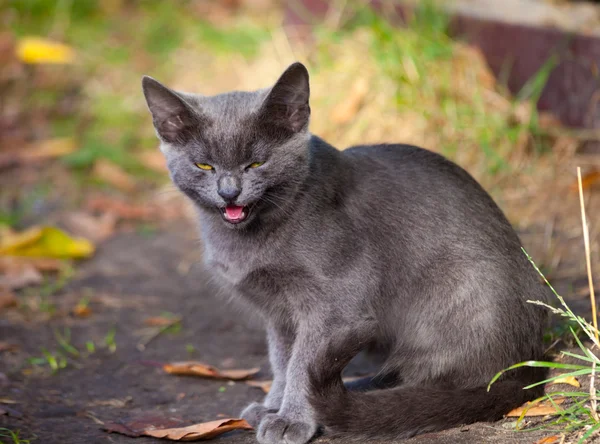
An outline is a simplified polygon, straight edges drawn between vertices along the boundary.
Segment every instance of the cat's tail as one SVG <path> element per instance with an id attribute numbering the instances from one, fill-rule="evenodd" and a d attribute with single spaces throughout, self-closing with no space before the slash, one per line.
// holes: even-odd
<path id="1" fill-rule="evenodd" d="M 524 386 L 540 380 L 543 374 L 536 372 L 528 373 L 527 381 L 520 380 L 501 380 L 493 384 L 489 392 L 486 386 L 466 389 L 447 389 L 431 387 L 402 387 L 366 392 L 349 392 L 344 386 L 340 374 L 348 361 L 339 357 L 339 348 L 335 354 L 331 350 L 318 358 L 323 365 L 316 365 L 310 372 L 311 390 L 310 401 L 316 413 L 317 422 L 336 435 L 342 435 L 348 440 L 364 441 L 375 438 L 406 438 L 422 433 L 436 431 L 480 421 L 494 421 L 500 419 L 512 409 L 543 394 L 543 388 L 524 390 Z"/>

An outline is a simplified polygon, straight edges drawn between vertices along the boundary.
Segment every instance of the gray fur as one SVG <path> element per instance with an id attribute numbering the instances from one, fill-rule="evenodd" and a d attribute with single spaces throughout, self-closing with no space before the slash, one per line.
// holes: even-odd
<path id="1" fill-rule="evenodd" d="M 146 77 L 142 84 L 173 182 L 197 205 L 206 263 L 225 289 L 263 315 L 268 333 L 269 356 L 274 374 L 273 388 L 262 403 L 254 403 L 241 414 L 256 427 L 260 444 L 288 443 L 303 444 L 313 436 L 326 407 L 311 395 L 323 391 L 317 375 L 341 372 L 334 361 L 358 352 L 357 344 L 385 343 L 389 352 L 382 374 L 397 376 L 404 388 L 450 387 L 467 391 L 485 386 L 496 372 L 521 360 L 541 358 L 545 311 L 525 302 L 529 299 L 545 299 L 546 293 L 520 249 L 520 241 L 499 208 L 468 173 L 442 156 L 417 147 L 402 145 L 356 146 L 340 152 L 308 131 L 308 74 L 302 64 L 293 64 L 271 89 L 249 92 L 235 92 L 209 97 L 175 92 Z M 240 189 L 234 203 L 251 208 L 247 219 L 235 226 L 221 218 L 222 209 L 228 202 L 218 193 L 223 182 Z M 395 426 L 390 435 L 403 436 L 454 424 L 449 421 L 435 426 Z M 368 412 L 355 412 L 354 421 L 381 426 Z M 212 164 L 214 171 L 199 170 L 194 163 Z M 472 422 L 480 417 L 457 417 L 456 421 Z M 258 168 L 247 168 L 254 162 L 266 162 Z"/>

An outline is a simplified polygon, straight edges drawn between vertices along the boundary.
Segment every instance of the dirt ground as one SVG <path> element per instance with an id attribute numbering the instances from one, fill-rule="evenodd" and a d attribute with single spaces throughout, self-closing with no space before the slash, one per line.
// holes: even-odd
<path id="1" fill-rule="evenodd" d="M 0 398 L 16 401 L 9 415 L 0 416 L 0 426 L 20 431 L 23 438 L 35 438 L 32 442 L 48 444 L 61 443 L 132 443 L 135 439 L 102 431 L 102 424 L 150 412 L 165 417 L 175 417 L 192 423 L 237 416 L 245 405 L 262 397 L 261 391 L 242 382 L 233 383 L 169 375 L 163 371 L 160 364 L 171 361 L 197 359 L 224 368 L 262 367 L 260 376 L 268 377 L 265 340 L 259 324 L 219 298 L 198 262 L 200 257 L 194 226 L 180 222 L 168 229 L 148 235 L 134 232 L 118 234 L 102 245 L 95 257 L 78 267 L 76 278 L 64 289 L 53 297 L 59 308 L 72 307 L 85 291 L 90 295 L 91 317 L 82 319 L 69 315 L 50 320 L 38 321 L 8 314 L 0 320 L 0 339 L 16 344 L 18 349 L 1 354 L 0 369 L 8 378 L 0 387 Z M 82 349 L 86 340 L 100 343 L 112 326 L 116 326 L 115 353 L 102 349 L 53 374 L 47 370 L 30 373 L 24 370 L 27 357 L 40 355 L 41 347 L 51 350 L 56 348 L 54 329 L 70 328 L 73 346 Z M 477 424 L 438 433 L 424 435 L 402 442 L 427 443 L 535 443 L 545 434 L 537 432 L 513 432 L 510 419 L 494 424 Z M 150 340 L 143 335 L 144 321 L 149 316 L 157 316 L 165 312 L 182 315 L 182 329 L 176 334 L 161 334 Z M 219 438 L 217 442 L 244 443 L 255 442 L 253 432 L 234 432 Z M 368 367 L 359 360 L 348 374 L 364 374 Z M 151 438 L 137 438 L 134 442 L 158 442 Z M 325 436 L 314 442 L 334 442 Z M 144 351 L 140 351 L 140 343 L 145 343 Z"/>

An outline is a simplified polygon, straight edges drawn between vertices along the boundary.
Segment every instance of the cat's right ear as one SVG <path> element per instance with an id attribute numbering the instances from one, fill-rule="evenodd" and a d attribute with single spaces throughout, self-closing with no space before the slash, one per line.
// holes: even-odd
<path id="1" fill-rule="evenodd" d="M 152 115 L 154 125 L 159 136 L 163 140 L 170 143 L 179 143 L 183 144 L 189 141 L 193 129 L 200 124 L 200 117 L 185 101 L 181 96 L 154 79 L 148 76 L 144 76 L 142 80 L 142 88 L 149 109 Z"/>

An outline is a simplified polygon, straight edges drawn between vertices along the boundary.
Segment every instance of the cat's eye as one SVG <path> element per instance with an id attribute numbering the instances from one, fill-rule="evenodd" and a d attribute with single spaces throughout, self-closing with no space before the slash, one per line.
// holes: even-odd
<path id="1" fill-rule="evenodd" d="M 247 167 L 250 168 L 256 168 L 261 166 L 265 163 L 263 162 L 255 162 L 251 164 Z"/>
<path id="2" fill-rule="evenodd" d="M 201 169 L 207 171 L 215 169 L 210 165 L 208 164 L 199 163 L 195 163 L 196 166 Z"/>

